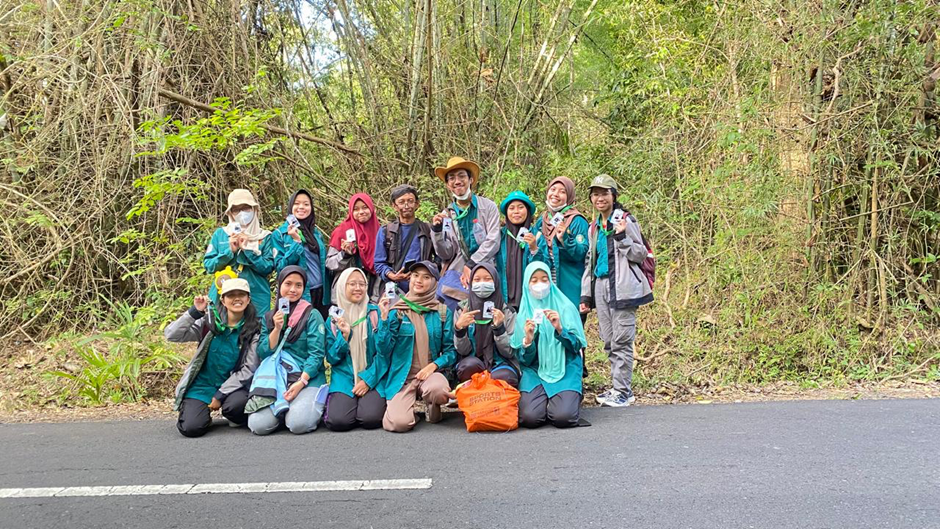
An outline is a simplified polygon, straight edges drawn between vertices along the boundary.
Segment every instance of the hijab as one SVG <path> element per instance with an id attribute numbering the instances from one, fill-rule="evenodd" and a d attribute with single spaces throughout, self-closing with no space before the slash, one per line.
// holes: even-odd
<path id="1" fill-rule="evenodd" d="M 492 321 L 490 320 L 482 324 L 477 321 L 474 325 L 474 336 L 476 356 L 482 359 L 487 369 L 492 367 L 494 358 L 495 342 Z M 495 286 L 495 290 L 488 298 L 481 298 L 470 288 L 468 300 L 468 311 L 479 311 L 482 315 L 484 303 L 491 300 L 494 304 L 494 308 L 503 310 L 504 306 L 499 278 L 493 265 L 486 263 L 476 265 L 472 270 L 471 279 L 478 269 L 484 269 L 492 276 Z"/>
<path id="2" fill-rule="evenodd" d="M 338 250 L 342 250 L 342 242 L 346 240 L 346 231 L 352 228 L 356 234 L 356 243 L 361 263 L 368 273 L 375 275 L 374 262 L 375 244 L 380 225 L 375 213 L 375 207 L 370 195 L 363 193 L 356 193 L 349 200 L 347 218 L 331 233 L 330 246 Z M 354 219 L 353 212 L 356 202 L 361 200 L 371 212 L 371 218 L 365 223 L 361 223 Z"/>
<path id="3" fill-rule="evenodd" d="M 305 332 L 309 314 L 312 308 L 309 302 L 299 298 L 298 301 L 290 303 L 290 311 L 288 317 L 287 325 L 291 330 L 286 339 L 286 343 L 293 343 Z M 292 274 L 298 274 L 302 279 L 305 289 L 307 280 L 305 270 L 299 266 L 293 265 L 286 267 L 279 272 L 277 278 L 277 297 L 279 300 L 281 286 L 285 279 Z M 268 329 L 273 329 L 274 321 L 274 317 L 282 317 L 276 307 L 272 310 L 268 311 L 265 315 L 266 324 Z"/>
<path id="4" fill-rule="evenodd" d="M 302 194 L 308 197 L 311 205 L 311 211 L 306 219 L 297 219 L 300 225 L 300 230 L 303 236 L 303 244 L 307 249 L 316 255 L 319 255 L 319 245 L 315 236 L 316 226 L 314 203 L 312 196 L 307 190 L 300 189 L 291 196 L 288 203 L 287 214 L 293 214 L 293 208 L 296 198 Z"/>
<path id="5" fill-rule="evenodd" d="M 417 354 L 419 363 L 423 367 L 430 363 L 430 348 L 429 335 L 423 315 L 431 311 L 437 311 L 440 303 L 436 296 L 436 284 L 425 294 L 419 296 L 412 291 L 402 296 L 392 308 L 397 310 L 409 319 L 414 329 L 414 347 Z"/>
<path id="6" fill-rule="evenodd" d="M 524 270 L 522 268 L 525 253 L 529 251 L 528 245 L 518 243 L 518 232 L 523 227 L 530 229 L 535 211 L 530 198 L 523 193 L 517 191 L 510 194 L 507 198 L 507 208 L 512 202 L 519 201 L 526 206 L 528 214 L 522 224 L 511 224 L 506 214 L 506 228 L 512 240 L 506 240 L 506 268 L 507 298 L 510 306 L 518 307 L 525 287 L 522 282 Z"/>
<path id="7" fill-rule="evenodd" d="M 358 373 L 367 367 L 367 344 L 368 326 L 362 324 L 361 320 L 368 312 L 368 281 L 363 271 L 358 268 L 347 268 L 340 275 L 335 286 L 335 292 L 338 306 L 344 311 L 342 318 L 351 326 L 350 336 L 348 340 L 353 369 L 354 383 L 359 381 Z M 346 288 L 348 280 L 355 273 L 360 274 L 365 282 L 363 299 L 358 303 L 353 303 L 346 297 Z"/>
<path id="8" fill-rule="evenodd" d="M 252 221 L 246 226 L 241 226 L 241 232 L 247 236 L 247 240 L 243 246 L 244 250 L 255 252 L 260 252 L 260 242 L 271 232 L 262 228 L 261 211 L 259 206 L 253 204 L 252 209 L 254 213 Z M 235 226 L 240 224 L 235 214 L 228 212 L 227 216 L 229 220 L 229 224 L 223 228 L 225 232 L 231 239 L 235 234 Z M 242 204 L 232 204 L 236 206 Z"/>
<path id="9" fill-rule="evenodd" d="M 583 216 L 574 205 L 575 201 L 575 185 L 571 179 L 562 176 L 554 179 L 550 182 L 547 189 L 549 189 L 557 183 L 561 183 L 565 188 L 567 200 L 566 205 L 554 212 L 549 205 L 549 210 L 543 213 L 541 229 L 547 244 L 551 247 L 553 243 L 552 237 L 553 235 L 561 242 L 571 223 L 575 217 Z M 552 226 L 549 220 L 559 211 L 564 211 L 564 218 L 559 226 Z"/>
<path id="10" fill-rule="evenodd" d="M 535 311 L 539 309 L 550 309 L 558 312 L 562 328 L 574 333 L 577 342 L 583 347 L 587 344 L 579 312 L 575 306 L 555 284 L 551 279 L 551 274 L 547 264 L 536 260 L 527 266 L 524 276 L 525 289 L 516 321 L 515 329 L 510 343 L 513 348 L 522 349 L 525 336 L 525 321 L 534 318 Z M 565 376 L 566 362 L 564 346 L 555 336 L 555 329 L 546 316 L 536 328 L 537 335 L 538 377 L 551 384 L 560 380 Z M 528 286 L 533 274 L 540 270 L 549 275 L 550 293 L 543 299 L 539 300 L 531 295 Z"/>

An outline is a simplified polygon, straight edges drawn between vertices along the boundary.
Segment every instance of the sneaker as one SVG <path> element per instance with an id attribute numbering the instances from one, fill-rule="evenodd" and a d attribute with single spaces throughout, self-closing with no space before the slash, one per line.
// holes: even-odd
<path id="1" fill-rule="evenodd" d="M 628 398 L 624 393 L 616 392 L 613 396 L 605 400 L 603 404 L 604 406 L 613 407 L 627 407 L 635 402 L 635 396 L 632 395 Z"/>
<path id="2" fill-rule="evenodd" d="M 614 391 L 611 389 L 609 389 L 604 392 L 600 394 L 596 395 L 595 400 L 596 398 L 597 403 L 603 406 L 610 399 L 615 395 L 613 395 Z"/>
<path id="3" fill-rule="evenodd" d="M 441 409 L 441 405 L 437 404 L 432 404 L 427 407 L 427 412 L 426 417 L 428 423 L 436 423 L 441 421 L 443 414 Z"/>

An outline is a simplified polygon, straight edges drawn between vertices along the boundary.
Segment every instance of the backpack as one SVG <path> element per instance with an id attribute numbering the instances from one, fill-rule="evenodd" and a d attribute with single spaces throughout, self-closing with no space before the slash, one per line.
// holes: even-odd
<path id="1" fill-rule="evenodd" d="M 641 230 L 641 239 L 647 250 L 647 256 L 640 265 L 641 270 L 646 277 L 649 283 L 651 289 L 653 289 L 655 279 L 656 263 L 652 247 Z M 629 211 L 625 211 L 626 214 L 631 220 L 639 225 L 637 220 Z"/>

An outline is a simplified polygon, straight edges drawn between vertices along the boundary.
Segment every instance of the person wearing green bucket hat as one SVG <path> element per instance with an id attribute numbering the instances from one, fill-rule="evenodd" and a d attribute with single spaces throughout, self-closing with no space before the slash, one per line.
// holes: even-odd
<path id="1" fill-rule="evenodd" d="M 523 272 L 531 261 L 547 261 L 541 232 L 532 230 L 532 222 L 536 208 L 534 203 L 524 192 L 516 190 L 509 194 L 500 204 L 500 211 L 505 218 L 505 224 L 501 231 L 500 251 L 497 255 L 497 270 L 501 283 L 504 300 L 513 310 L 518 310 L 524 289 L 523 280 Z"/>

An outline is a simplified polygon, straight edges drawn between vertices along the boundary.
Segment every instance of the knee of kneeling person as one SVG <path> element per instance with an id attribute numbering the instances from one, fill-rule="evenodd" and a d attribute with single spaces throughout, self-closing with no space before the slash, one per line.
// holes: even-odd
<path id="1" fill-rule="evenodd" d="M 289 416 L 286 421 L 286 426 L 291 433 L 299 435 L 307 433 L 316 430 L 320 417 L 318 416 L 314 418 L 305 418 L 302 420 L 292 420 Z"/>
<path id="2" fill-rule="evenodd" d="M 512 370 L 506 369 L 500 369 L 493 372 L 492 378 L 496 380 L 500 380 L 504 381 L 514 387 L 518 387 L 519 378 Z"/>
<path id="3" fill-rule="evenodd" d="M 403 433 L 411 431 L 415 425 L 415 420 L 412 412 L 410 419 L 404 416 L 396 417 L 386 414 L 382 422 L 382 427 L 387 431 L 395 433 Z"/>
<path id="4" fill-rule="evenodd" d="M 368 430 L 377 429 L 382 427 L 382 415 L 370 417 L 368 416 L 362 418 L 360 424 L 362 428 Z"/>
<path id="5" fill-rule="evenodd" d="M 573 411 L 569 411 L 553 414 L 550 418 L 550 420 L 555 427 L 560 428 L 568 428 L 577 426 L 579 418 L 580 408 Z"/>
<path id="6" fill-rule="evenodd" d="M 338 419 L 331 417 L 328 412 L 327 415 L 324 419 L 324 426 L 331 431 L 344 432 L 352 429 L 355 425 L 355 419 L 350 420 L 347 418 Z"/>
<path id="7" fill-rule="evenodd" d="M 200 425 L 196 425 L 188 423 L 178 423 L 178 431 L 184 436 L 190 438 L 196 438 L 200 437 L 204 435 L 208 432 L 208 426 Z"/>
<path id="8" fill-rule="evenodd" d="M 248 424 L 249 429 L 253 434 L 261 436 L 270 434 L 277 430 L 279 424 L 276 418 L 270 420 L 272 416 L 267 418 L 260 414 L 263 412 L 259 412 L 249 415 Z"/>
<path id="9" fill-rule="evenodd" d="M 526 428 L 536 428 L 542 425 L 546 419 L 544 412 L 540 413 L 535 410 L 520 409 L 519 420 L 519 426 Z"/>

